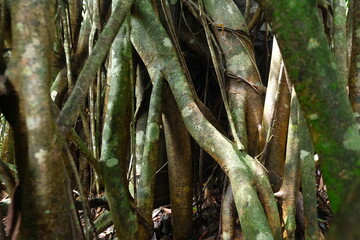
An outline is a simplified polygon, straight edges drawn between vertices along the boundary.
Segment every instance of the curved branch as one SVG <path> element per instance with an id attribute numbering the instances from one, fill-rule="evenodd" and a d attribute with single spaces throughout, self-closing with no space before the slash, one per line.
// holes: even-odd
<path id="1" fill-rule="evenodd" d="M 132 31 L 131 36 L 133 44 L 146 66 L 151 77 L 156 76 L 157 72 L 161 71 L 168 82 L 176 101 L 185 124 L 189 132 L 202 148 L 206 151 L 217 161 L 229 178 L 233 188 L 235 201 L 239 215 L 242 220 L 242 226 L 245 236 L 250 239 L 255 239 L 260 235 L 267 239 L 273 239 L 271 229 L 268 223 L 263 209 L 254 188 L 254 177 L 247 163 L 254 161 L 250 156 L 243 152 L 239 152 L 234 144 L 226 138 L 212 125 L 207 121 L 196 104 L 185 75 L 182 69 L 176 52 L 170 39 L 156 17 L 149 1 L 139 1 L 132 16 Z M 149 33 L 145 38 L 143 33 Z M 151 53 L 148 49 L 152 49 Z"/>
<path id="2" fill-rule="evenodd" d="M 97 72 L 99 67 L 105 58 L 116 35 L 129 12 L 134 0 L 117 0 L 114 10 L 99 38 L 91 54 L 87 60 L 78 78 L 73 91 L 62 110 L 57 120 L 59 126 L 64 136 L 66 134 L 77 119 L 82 107 L 82 105 L 88 93 L 89 88 L 94 77 Z"/>

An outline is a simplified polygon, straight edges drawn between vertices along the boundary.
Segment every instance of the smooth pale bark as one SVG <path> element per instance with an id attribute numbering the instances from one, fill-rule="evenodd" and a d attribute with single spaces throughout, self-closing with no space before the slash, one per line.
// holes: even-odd
<path id="1" fill-rule="evenodd" d="M 269 172 L 269 177 L 272 187 L 275 192 L 279 190 L 281 186 L 284 172 L 285 158 L 286 141 L 289 117 L 290 95 L 289 89 L 285 73 L 285 68 L 279 48 L 276 39 L 274 38 L 273 43 L 271 63 L 266 96 L 264 109 L 263 124 L 263 136 L 266 140 L 266 144 L 262 161 Z"/>
<path id="2" fill-rule="evenodd" d="M 193 169 L 192 156 L 190 142 L 190 137 L 176 104 L 175 100 L 170 91 L 168 91 L 165 102 L 163 120 L 166 145 L 166 150 L 168 162 L 169 182 L 170 195 L 172 214 L 172 221 L 174 232 L 174 239 L 181 240 L 189 239 L 192 235 L 192 219 L 193 213 L 192 209 L 193 197 Z"/>
<path id="3" fill-rule="evenodd" d="M 294 83 L 301 107 L 308 122 L 315 146 L 315 150 L 319 154 L 324 178 L 328 188 L 329 197 L 334 211 L 338 211 L 344 200 L 353 178 L 360 176 L 360 144 L 360 138 L 357 126 L 344 88 L 325 37 L 317 11 L 316 0 L 308 1 L 285 0 L 281 1 L 272 0 L 268 1 L 258 0 L 270 24 L 279 44 L 289 77 Z"/>
<path id="4" fill-rule="evenodd" d="M 21 219 L 16 219 L 17 215 L 14 215 L 16 221 L 20 221 L 20 227 L 13 225 L 10 234 L 19 234 L 18 239 L 71 239 L 70 214 L 68 207 L 69 206 L 65 188 L 65 171 L 63 163 L 62 146 L 55 122 L 52 117 L 49 91 L 51 74 L 52 52 L 53 21 L 55 14 L 54 8 L 55 4 L 51 1 L 26 1 L 13 2 L 12 7 L 13 45 L 14 49 L 12 58 L 7 73 L 18 99 L 17 106 L 12 106 L 16 119 L 9 119 L 13 126 L 15 137 L 16 158 L 19 175 L 19 186 L 16 191 L 14 209 L 20 210 Z"/>
<path id="5" fill-rule="evenodd" d="M 280 187 L 276 188 L 274 179 L 279 180 L 283 178 L 285 163 L 285 153 L 290 104 L 290 95 L 287 77 L 279 48 L 276 39 L 274 38 L 270 73 L 264 110 L 264 116 L 263 120 L 264 128 L 264 134 L 269 134 L 267 137 L 269 142 L 267 144 L 265 155 L 266 160 L 265 165 L 270 173 L 270 179 L 274 185 L 273 188 L 278 191 Z M 298 153 L 301 160 L 302 191 L 303 197 L 305 228 L 305 235 L 306 239 L 319 239 L 318 232 L 316 194 L 316 188 L 314 153 L 312 140 L 302 112 L 300 111 L 298 132 L 299 138 L 298 147 L 302 150 Z M 275 174 L 271 177 L 272 170 Z M 279 184 L 283 181 L 276 181 Z"/>
<path id="6" fill-rule="evenodd" d="M 264 138 L 267 138 L 268 132 L 271 128 L 272 119 L 275 112 L 276 106 L 276 98 L 279 88 L 278 84 L 282 74 L 282 69 L 283 63 L 281 53 L 279 48 L 275 36 L 273 42 L 271 58 L 269 74 L 267 88 L 266 96 L 264 105 L 263 122 L 263 130 Z"/>
<path id="7" fill-rule="evenodd" d="M 130 73 L 130 66 L 132 59 L 132 50 L 129 38 L 130 31 L 129 18 L 120 29 L 112 45 L 110 54 L 111 64 L 109 69 L 110 85 L 107 107 L 107 111 L 105 116 L 103 129 L 101 155 L 99 163 L 112 218 L 119 238 L 122 239 L 137 239 L 136 232 L 137 232 L 136 215 L 133 210 L 132 201 L 128 189 L 128 183 L 126 178 L 127 160 L 127 152 L 130 141 L 131 104 L 130 103 Z"/>
<path id="8" fill-rule="evenodd" d="M 152 7 L 149 1 L 137 1 L 132 16 L 132 32 L 131 36 L 133 44 L 146 66 L 151 77 L 154 77 L 160 70 L 168 82 L 181 113 L 183 120 L 189 132 L 202 148 L 206 151 L 217 161 L 229 178 L 233 188 L 235 202 L 245 236 L 250 239 L 262 238 L 269 239 L 273 239 L 272 233 L 264 212 L 253 185 L 254 178 L 248 163 L 256 161 L 244 152 L 239 152 L 234 144 L 232 143 L 219 132 L 205 118 L 196 104 L 189 85 L 182 69 L 176 52 L 171 41 L 155 15 Z M 145 37 L 144 38 L 144 33 L 148 33 Z M 148 49 L 152 49 L 151 53 Z"/>

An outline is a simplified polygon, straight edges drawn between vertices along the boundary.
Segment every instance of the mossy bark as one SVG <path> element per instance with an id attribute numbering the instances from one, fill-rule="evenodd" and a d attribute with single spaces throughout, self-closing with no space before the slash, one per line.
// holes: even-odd
<path id="1" fill-rule="evenodd" d="M 261 126 L 262 120 L 265 88 L 262 84 L 255 60 L 254 51 L 252 44 L 250 40 L 246 24 L 244 19 L 237 7 L 232 1 L 224 0 L 223 2 L 206 0 L 204 4 L 205 9 L 214 22 L 212 23 L 216 38 L 221 50 L 219 54 L 220 58 L 224 58 L 226 72 L 228 89 L 227 94 L 229 101 L 230 113 L 234 122 L 237 136 L 241 140 L 241 145 L 245 147 L 243 150 L 247 152 L 252 156 L 256 156 L 263 148 L 263 142 Z M 266 212 L 268 220 L 275 238 L 280 238 L 280 222 L 276 205 L 270 186 L 267 175 L 260 164 L 252 162 L 251 165 L 252 170 L 255 175 L 256 187 Z M 228 7 L 223 8 L 224 5 Z"/>
<path id="2" fill-rule="evenodd" d="M 171 41 L 155 15 L 152 7 L 149 1 L 137 1 L 132 16 L 132 32 L 131 36 L 133 44 L 146 66 L 151 77 L 156 75 L 160 70 L 168 82 L 181 113 L 181 115 L 189 132 L 202 148 L 206 151 L 217 161 L 229 178 L 233 188 L 235 202 L 241 220 L 242 228 L 246 237 L 250 239 L 254 239 L 262 237 L 268 239 L 274 239 L 268 222 L 253 185 L 254 177 L 248 163 L 256 161 L 244 152 L 239 152 L 236 146 L 226 138 L 212 125 L 205 119 L 199 108 L 196 104 L 191 90 L 181 66 L 176 52 Z M 143 32 L 149 33 L 144 37 Z M 150 53 L 148 49 L 154 50 Z"/>
<path id="3" fill-rule="evenodd" d="M 146 240 L 152 238 L 153 229 L 152 212 L 154 200 L 154 193 L 156 174 L 157 166 L 158 164 L 160 137 L 162 122 L 161 122 L 163 98 L 164 82 L 163 76 L 159 75 L 154 81 L 150 102 L 145 138 L 142 160 L 137 163 L 141 165 L 139 181 L 137 188 L 137 205 L 138 211 L 143 219 L 143 221 L 139 221 L 139 239 L 143 239 Z"/>
<path id="4" fill-rule="evenodd" d="M 346 87 L 348 76 L 348 69 L 347 65 L 348 59 L 348 53 L 347 42 L 346 29 L 347 19 L 346 15 L 347 9 L 347 4 L 346 0 L 333 0 L 333 35 L 334 49 L 333 49 L 335 61 L 339 72 L 340 78 L 344 88 Z"/>
<path id="5" fill-rule="evenodd" d="M 349 97 L 356 119 L 357 124 L 360 125 L 360 63 L 360 8 L 359 4 L 353 4 L 353 11 L 349 14 L 353 14 L 352 37 L 351 60 L 350 66 L 349 87 Z"/>
<path id="6" fill-rule="evenodd" d="M 69 98 L 62 109 L 58 118 L 58 122 L 61 132 L 66 136 L 70 128 L 74 123 L 78 117 L 82 107 L 82 103 L 84 102 L 93 79 L 106 56 L 115 37 L 129 12 L 134 0 L 118 0 L 114 2 L 113 8 L 113 12 L 110 17 L 108 22 L 101 33 L 98 40 L 89 57 L 86 61 L 79 75 L 73 90 Z"/>
<path id="7" fill-rule="evenodd" d="M 298 132 L 299 138 L 300 157 L 301 179 L 301 191 L 303 198 L 304 217 L 305 239 L 321 239 L 320 231 L 318 226 L 317 207 L 317 195 L 315 171 L 314 148 L 310 133 L 306 121 L 302 112 L 300 110 L 299 128 Z"/>
<path id="8" fill-rule="evenodd" d="M 283 219 L 284 223 L 284 230 L 283 235 L 285 239 L 295 239 L 296 222 L 295 220 L 297 196 L 298 191 L 300 182 L 300 160 L 299 137 L 299 108 L 294 89 L 292 91 L 290 109 L 290 116 L 288 130 L 286 149 L 286 157 L 284 169 L 284 174 L 283 183 L 279 191 L 274 194 L 281 199 L 281 203 Z"/>
<path id="9" fill-rule="evenodd" d="M 359 178 L 354 178 L 346 199 L 344 203 L 344 207 L 340 213 L 329 235 L 329 239 L 340 239 L 340 238 L 352 240 L 359 239 L 360 237 L 360 232 L 357 227 L 348 227 L 351 226 L 357 226 L 360 221 L 360 206 L 358 203 L 360 190 L 360 182 Z M 360 5 L 356 1 L 352 1 L 353 6 L 352 7 L 353 11 L 350 11 L 349 14 L 353 14 L 351 18 L 353 22 L 352 29 L 352 37 L 351 62 L 350 68 L 349 89 L 349 96 L 358 127 L 360 123 L 360 68 L 359 64 L 360 60 Z"/>
<path id="10" fill-rule="evenodd" d="M 350 183 L 353 178 L 360 176 L 360 144 L 360 137 L 348 99 L 325 37 L 317 11 L 315 0 L 309 2 L 292 0 L 286 1 L 265 1 L 259 0 L 266 17 L 269 22 L 277 38 L 290 79 L 294 82 L 300 104 L 309 125 L 314 140 L 315 148 L 320 157 L 325 181 L 328 186 L 328 194 L 333 208 L 336 213 L 344 200 Z"/>
<path id="11" fill-rule="evenodd" d="M 15 1 L 12 5 L 12 29 L 14 38 L 13 45 L 14 49 L 9 68 L 7 72 L 19 102 L 12 102 L 15 120 L 9 119 L 13 126 L 15 137 L 16 160 L 19 174 L 19 184 L 14 197 L 15 220 L 11 226 L 10 234 L 20 234 L 11 236 L 18 239 L 71 239 L 70 215 L 65 187 L 65 169 L 63 163 L 62 145 L 51 111 L 51 101 L 49 93 L 52 61 L 51 56 L 53 40 L 53 21 L 55 14 L 54 8 L 55 4 L 51 1 Z M 16 214 L 20 208 L 20 217 Z M 16 222 L 20 223 L 20 227 L 16 226 Z"/>
<path id="12" fill-rule="evenodd" d="M 204 7 L 206 12 L 214 22 L 213 29 L 215 35 L 221 49 L 221 58 L 224 58 L 227 78 L 228 92 L 227 90 L 230 106 L 230 110 L 234 120 L 236 131 L 245 136 L 240 131 L 245 130 L 247 133 L 245 142 L 242 137 L 243 144 L 247 143 L 248 148 L 248 152 L 251 156 L 255 156 L 262 150 L 259 141 L 259 135 L 262 118 L 264 98 L 264 90 L 256 64 L 253 47 L 250 39 L 245 21 L 240 11 L 232 0 L 223 0 L 220 5 L 218 1 L 204 0 Z M 242 122 L 241 117 L 244 113 L 245 109 L 246 128 L 241 128 Z"/>
<path id="13" fill-rule="evenodd" d="M 113 225 L 112 217 L 110 212 L 108 211 L 106 211 L 100 215 L 94 222 L 94 224 L 96 228 L 96 233 L 99 234 L 104 231 L 112 225 Z"/>
<path id="14" fill-rule="evenodd" d="M 135 181 L 137 184 L 140 176 L 141 165 L 143 157 L 143 152 L 145 140 L 146 126 L 147 125 L 148 113 L 147 109 L 149 108 L 150 96 L 149 91 L 146 86 L 150 81 L 145 67 L 142 63 L 138 63 L 136 71 L 135 91 L 136 105 L 136 109 L 134 114 L 135 122 L 135 152 L 133 153 L 135 157 Z"/>
<path id="15" fill-rule="evenodd" d="M 359 203 L 360 193 L 360 178 L 354 180 L 353 184 L 352 184 L 346 199 L 344 203 L 347 207 L 342 209 L 330 231 L 331 232 L 327 235 L 327 239 L 331 240 L 344 239 L 351 240 L 355 240 L 360 239 L 360 232 L 358 228 L 360 220 L 360 207 Z"/>
<path id="16" fill-rule="evenodd" d="M 110 88 L 106 114 L 103 127 L 101 157 L 99 163 L 107 197 L 113 221 L 119 238 L 122 239 L 136 239 L 137 227 L 136 220 L 136 216 L 133 210 L 132 200 L 128 190 L 128 183 L 126 178 L 127 160 L 127 152 L 129 144 L 131 115 L 130 92 L 130 66 L 132 59 L 132 54 L 131 45 L 129 39 L 130 30 L 129 17 L 120 29 L 112 45 L 110 54 L 111 62 L 109 73 L 110 79 Z"/>

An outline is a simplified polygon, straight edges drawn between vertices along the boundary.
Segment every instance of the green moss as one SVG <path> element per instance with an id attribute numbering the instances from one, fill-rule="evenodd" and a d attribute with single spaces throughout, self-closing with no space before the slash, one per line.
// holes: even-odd
<path id="1" fill-rule="evenodd" d="M 308 50 L 310 50 L 310 51 L 314 49 L 315 48 L 319 47 L 320 45 L 320 44 L 316 39 L 312 38 L 310 38 L 308 44 Z"/>
<path id="2" fill-rule="evenodd" d="M 295 216 L 291 213 L 295 213 L 296 211 L 296 206 L 292 205 L 287 207 L 287 211 L 289 214 L 285 217 L 284 221 L 285 223 L 286 229 L 295 230 L 296 226 L 295 222 Z"/>
<path id="3" fill-rule="evenodd" d="M 256 240 L 266 240 L 273 239 L 273 237 L 271 233 L 259 233 L 258 235 L 257 233 Z"/>
<path id="4" fill-rule="evenodd" d="M 318 114 L 316 113 L 312 113 L 308 115 L 308 119 L 310 119 L 312 121 L 318 120 L 319 118 Z"/>
<path id="5" fill-rule="evenodd" d="M 330 204 L 332 208 L 333 212 L 337 212 L 339 209 L 343 201 L 340 197 L 344 195 L 344 190 L 342 190 L 342 184 L 337 181 L 337 180 L 332 178 L 332 179 L 325 179 L 327 186 L 331 186 L 332 190 L 328 191 L 328 197 L 330 200 Z M 338 189 L 340 191 L 334 191 L 334 189 Z"/>
<path id="6" fill-rule="evenodd" d="M 110 168 L 114 167 L 114 166 L 118 165 L 119 162 L 118 159 L 114 158 L 110 158 L 112 159 L 108 159 L 106 162 L 106 166 Z"/>
<path id="7" fill-rule="evenodd" d="M 360 28 L 356 29 L 355 33 L 357 38 L 360 39 Z"/>
<path id="8" fill-rule="evenodd" d="M 340 25 L 338 24 L 343 25 L 345 22 L 346 24 L 346 17 L 342 15 L 339 15 L 335 16 L 334 20 L 334 24 L 336 25 Z"/>
<path id="9" fill-rule="evenodd" d="M 305 161 L 310 154 L 310 152 L 305 150 L 300 150 L 300 159 L 303 161 Z"/>
<path id="10" fill-rule="evenodd" d="M 157 141 L 158 140 L 160 135 L 160 131 L 157 123 L 152 123 L 150 129 L 149 137 L 154 141 Z"/>
<path id="11" fill-rule="evenodd" d="M 360 138 L 358 129 L 356 124 L 352 125 L 345 131 L 344 137 L 343 144 L 345 148 L 350 150 L 359 151 L 360 149 Z"/>

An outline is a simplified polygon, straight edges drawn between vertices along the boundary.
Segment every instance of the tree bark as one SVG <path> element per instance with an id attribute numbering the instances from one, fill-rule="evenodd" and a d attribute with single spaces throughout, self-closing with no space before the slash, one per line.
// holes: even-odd
<path id="1" fill-rule="evenodd" d="M 132 207 L 132 200 L 128 188 L 128 182 L 126 178 L 126 171 L 128 163 L 127 158 L 127 153 L 129 145 L 131 114 L 130 94 L 131 84 L 130 78 L 131 72 L 132 51 L 129 37 L 130 35 L 130 22 L 128 18 L 116 36 L 111 48 L 111 63 L 110 70 L 111 76 L 109 96 L 107 106 L 107 111 L 105 117 L 102 138 L 101 156 L 99 162 L 102 176 L 113 221 L 119 238 L 122 239 L 136 239 L 137 228 L 136 219 L 136 215 Z"/>
<path id="2" fill-rule="evenodd" d="M 336 65 L 337 63 L 337 68 L 339 72 L 339 76 L 344 88 L 345 88 L 347 84 L 348 74 L 348 69 L 347 65 L 348 59 L 348 52 L 346 30 L 347 19 L 346 15 L 347 9 L 347 4 L 346 0 L 333 0 L 333 33 L 334 49 L 333 49 Z"/>
<path id="3" fill-rule="evenodd" d="M 153 227 L 152 214 L 154 199 L 154 193 L 156 176 L 156 172 L 158 164 L 159 153 L 160 137 L 162 122 L 161 120 L 162 114 L 163 96 L 165 81 L 160 74 L 154 81 L 151 97 L 146 129 L 145 140 L 142 157 L 138 163 L 141 167 L 139 181 L 137 189 L 137 204 L 138 210 L 141 214 L 143 221 L 139 221 L 139 239 L 143 239 L 146 240 L 152 238 Z"/>
<path id="4" fill-rule="evenodd" d="M 266 139 L 264 153 L 262 161 L 269 172 L 269 178 L 274 192 L 278 192 L 281 186 L 284 172 L 286 145 L 286 140 L 288 128 L 290 105 L 290 94 L 285 72 L 285 68 L 279 48 L 276 39 L 274 38 L 273 43 L 271 63 L 266 95 L 263 120 L 263 138 Z"/>
<path id="5" fill-rule="evenodd" d="M 169 183 L 171 205 L 172 211 L 172 218 L 174 233 L 174 238 L 178 240 L 190 239 L 192 232 L 192 221 L 193 183 L 193 170 L 192 155 L 190 143 L 190 136 L 183 121 L 171 91 L 168 91 L 164 111 L 163 120 L 166 145 L 166 149 L 168 161 Z"/>
<path id="6" fill-rule="evenodd" d="M 84 102 L 93 79 L 106 56 L 115 37 L 129 12 L 134 0 L 118 0 L 114 2 L 113 12 L 107 24 L 103 30 L 90 56 L 86 61 L 84 66 L 80 73 L 73 90 L 69 98 L 61 111 L 57 121 L 61 131 L 66 136 L 70 129 L 78 117 L 82 107 L 82 103 Z"/>
<path id="7" fill-rule="evenodd" d="M 68 220 L 70 216 L 68 208 L 68 201 L 65 188 L 65 172 L 63 160 L 62 146 L 56 125 L 51 113 L 50 97 L 49 93 L 52 61 L 52 43 L 55 2 L 51 1 L 23 1 L 13 2 L 12 9 L 12 21 L 14 41 L 14 52 L 7 72 L 15 91 L 18 101 L 17 119 L 13 124 L 15 135 L 16 156 L 19 175 L 19 186 L 16 191 L 14 199 L 14 209 L 20 209 L 20 215 L 14 215 L 20 223 L 20 228 L 14 221 L 10 232 L 15 238 L 18 233 L 18 239 L 71 239 L 71 228 Z"/>
<path id="8" fill-rule="evenodd" d="M 273 239 L 273 235 L 270 227 L 253 185 L 254 177 L 250 168 L 254 170 L 254 166 L 250 163 L 256 161 L 244 152 L 239 152 L 236 146 L 226 138 L 212 125 L 206 120 L 195 102 L 194 97 L 181 66 L 176 52 L 171 41 L 155 15 L 152 7 L 149 1 L 137 1 L 135 5 L 135 10 L 132 15 L 132 32 L 131 36 L 133 44 L 146 66 L 151 77 L 154 77 L 158 71 L 162 72 L 170 87 L 181 113 L 181 115 L 189 132 L 202 148 L 206 151 L 217 161 L 229 178 L 233 188 L 234 196 L 235 201 L 245 236 L 250 239 L 255 239 L 260 236 L 269 239 Z M 144 32 L 150 33 L 144 38 L 143 34 Z M 150 53 L 147 49 L 154 50 Z"/>
<path id="9" fill-rule="evenodd" d="M 341 82 L 341 78 L 338 72 L 325 37 L 317 11 L 315 0 L 305 2 L 293 0 L 285 1 L 268 1 L 258 0 L 277 38 L 289 77 L 294 83 L 298 96 L 300 104 L 309 125 L 314 141 L 316 152 L 320 155 L 322 171 L 328 188 L 329 197 L 334 211 L 338 211 L 344 200 L 352 179 L 360 175 L 359 167 L 360 161 L 360 138 L 348 98 Z"/>
<path id="10" fill-rule="evenodd" d="M 352 37 L 351 60 L 350 66 L 349 87 L 349 97 L 356 119 L 357 124 L 360 124 L 360 64 L 359 66 L 360 58 L 360 8 L 359 4 L 353 4 L 353 11 L 349 14 L 353 14 Z"/>

